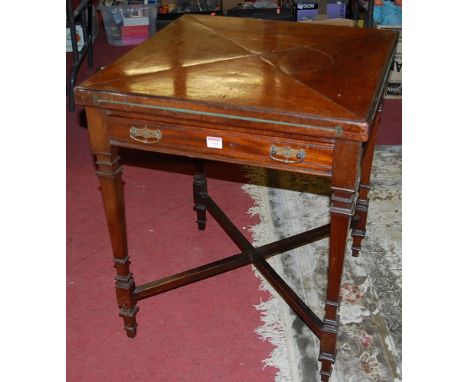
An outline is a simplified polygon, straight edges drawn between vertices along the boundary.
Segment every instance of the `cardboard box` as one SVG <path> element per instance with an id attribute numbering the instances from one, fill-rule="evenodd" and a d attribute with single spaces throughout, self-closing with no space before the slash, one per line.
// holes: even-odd
<path id="1" fill-rule="evenodd" d="M 223 3 L 223 14 L 227 15 L 227 10 L 228 10 L 235 7 L 240 4 L 244 4 L 244 0 L 223 0 L 222 5 Z"/>
<path id="2" fill-rule="evenodd" d="M 392 64 L 387 86 L 387 90 L 384 98 L 391 99 L 402 99 L 402 26 L 388 26 L 378 25 L 377 28 L 380 29 L 387 29 L 396 30 L 399 34 L 399 39 L 394 58 Z"/>
<path id="3" fill-rule="evenodd" d="M 106 33 L 108 43 L 115 46 L 121 46 L 136 45 L 142 42 L 151 36 L 156 32 L 156 20 L 160 1 L 140 0 L 125 1 L 121 0 L 101 0 L 96 7 L 101 13 Z"/>
<path id="4" fill-rule="evenodd" d="M 305 21 L 314 20 L 319 11 L 318 6 L 318 0 L 296 0 L 295 9 L 296 17 L 296 21 Z M 327 4 L 327 14 L 328 18 L 345 18 L 346 15 L 347 1 L 329 0 Z"/>
<path id="5" fill-rule="evenodd" d="M 75 26 L 76 30 L 76 34 L 77 40 L 78 49 L 80 52 L 84 44 L 84 39 L 83 30 L 80 24 Z M 71 33 L 70 28 L 66 28 L 66 52 L 72 52 L 72 48 Z"/>

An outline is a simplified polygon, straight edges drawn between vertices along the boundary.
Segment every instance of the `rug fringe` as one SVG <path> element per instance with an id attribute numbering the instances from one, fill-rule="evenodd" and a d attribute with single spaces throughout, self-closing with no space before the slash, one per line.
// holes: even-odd
<path id="1" fill-rule="evenodd" d="M 279 299 L 276 292 L 256 269 L 252 267 L 254 273 L 260 280 L 259 290 L 270 292 L 270 299 L 254 306 L 260 313 L 263 325 L 257 328 L 255 331 L 262 341 L 268 340 L 274 347 L 273 351 L 270 354 L 263 362 L 265 366 L 270 366 L 278 369 L 275 378 L 275 382 L 293 382 L 292 375 L 291 362 L 288 352 L 285 350 L 288 349 L 286 328 L 284 326 L 284 322 L 279 315 L 282 310 L 274 307 L 276 304 L 281 303 L 281 299 Z M 263 201 L 267 200 L 268 187 L 265 186 L 267 177 L 265 168 L 261 171 L 248 168 L 244 168 L 245 175 L 253 184 L 244 184 L 242 187 L 243 191 L 250 195 L 254 201 L 254 206 L 247 212 L 252 216 L 258 215 L 263 223 L 249 227 L 254 239 L 254 245 L 258 246 L 272 242 L 276 240 L 273 230 L 264 229 L 265 225 L 273 227 L 269 210 L 269 205 L 265 205 Z"/>
<path id="2" fill-rule="evenodd" d="M 373 234 L 364 242 L 364 250 L 359 259 L 347 258 L 343 283 L 344 301 L 340 309 L 341 323 L 340 361 L 336 365 L 331 381 L 384 381 L 401 382 L 401 318 L 401 236 L 401 148 L 377 148 L 374 165 L 378 170 L 372 179 L 373 191 L 369 194 L 373 204 L 369 212 L 369 232 Z M 244 168 L 249 183 L 241 188 L 253 198 L 254 206 L 247 212 L 260 218 L 260 224 L 249 227 L 254 239 L 255 246 L 271 243 L 297 230 L 299 226 L 309 229 L 329 218 L 324 199 L 319 196 L 328 196 L 330 186 L 311 177 L 306 185 L 298 175 L 278 177 L 266 170 L 258 168 Z M 302 326 L 294 325 L 296 317 L 269 284 L 255 269 L 254 274 L 261 280 L 259 289 L 270 292 L 269 300 L 256 305 L 263 324 L 255 331 L 263 341 L 267 340 L 275 347 L 268 358 L 263 361 L 264 365 L 277 368 L 275 382 L 305 381 L 320 368 L 319 364 L 304 361 L 317 359 L 318 340 L 307 331 L 302 332 Z M 291 282 L 297 289 L 302 291 L 309 304 L 318 313 L 323 306 L 324 291 L 316 287 L 306 295 L 307 286 L 324 285 L 326 280 L 327 254 L 325 242 L 314 246 L 314 251 L 318 256 L 312 258 L 296 252 L 293 261 L 286 256 L 271 257 L 268 261 L 284 280 L 285 275 L 298 275 Z M 291 186 L 300 183 L 302 192 Z M 286 214 L 290 225 L 283 225 Z M 294 211 L 294 216 L 287 215 L 285 211 Z M 314 211 L 313 220 L 309 213 L 309 209 Z M 315 190 L 310 192 L 307 184 Z"/>
<path id="3" fill-rule="evenodd" d="M 275 346 L 275 347 L 267 359 L 263 360 L 265 367 L 270 366 L 278 369 L 275 378 L 275 382 L 292 382 L 291 375 L 290 361 L 287 353 L 282 350 L 286 348 L 286 331 L 279 316 L 274 312 L 279 310 L 273 308 L 275 302 L 274 298 L 254 306 L 260 312 L 263 325 L 256 329 L 255 331 L 263 341 L 267 340 Z"/>

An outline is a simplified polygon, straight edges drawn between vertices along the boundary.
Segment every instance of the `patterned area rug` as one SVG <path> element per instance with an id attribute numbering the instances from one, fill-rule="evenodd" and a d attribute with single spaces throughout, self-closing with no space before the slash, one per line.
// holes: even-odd
<path id="1" fill-rule="evenodd" d="M 402 156 L 401 146 L 383 146 L 376 149 L 371 183 L 370 204 L 366 238 L 364 239 L 360 256 L 356 259 L 351 256 L 349 242 L 341 291 L 340 326 L 337 344 L 338 353 L 331 378 L 331 382 L 396 382 L 401 380 L 401 165 Z M 262 245 L 325 224 L 329 221 L 329 179 L 255 168 L 247 170 L 251 183 L 243 187 L 255 199 L 255 207 L 249 212 L 260 215 L 261 223 L 252 228 L 256 245 Z M 271 341 L 275 345 L 275 349 L 265 363 L 278 368 L 275 382 L 311 382 L 320 380 L 318 356 L 320 342 L 259 274 L 263 287 L 271 292 L 272 298 L 257 307 L 261 312 L 264 325 L 256 330 L 262 339 Z M 268 261 L 319 317 L 323 317 L 327 274 L 328 238 L 272 258 Z"/>

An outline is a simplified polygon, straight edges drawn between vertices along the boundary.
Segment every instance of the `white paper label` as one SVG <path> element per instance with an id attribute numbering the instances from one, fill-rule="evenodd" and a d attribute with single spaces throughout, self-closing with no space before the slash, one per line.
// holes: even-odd
<path id="1" fill-rule="evenodd" d="M 213 148 L 222 149 L 223 147 L 222 142 L 222 138 L 220 137 L 213 137 L 207 136 L 206 139 L 207 147 L 209 148 Z"/>

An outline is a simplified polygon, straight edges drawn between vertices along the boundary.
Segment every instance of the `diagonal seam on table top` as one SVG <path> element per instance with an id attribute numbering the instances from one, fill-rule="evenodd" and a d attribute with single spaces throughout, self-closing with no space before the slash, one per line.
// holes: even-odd
<path id="1" fill-rule="evenodd" d="M 295 77 L 288 74 L 280 68 L 275 65 L 267 60 L 266 58 L 260 56 L 259 58 L 266 63 L 273 67 L 277 70 L 283 73 L 293 80 L 295 82 L 307 88 L 309 91 L 330 102 L 334 105 L 339 109 L 347 113 L 352 117 L 358 120 L 358 116 L 347 108 L 320 92 L 314 89 L 306 84 Z"/>
<path id="2" fill-rule="evenodd" d="M 192 19 L 195 22 L 214 33 L 217 36 L 236 45 L 242 49 L 246 51 L 251 55 L 253 55 L 258 56 L 259 54 L 252 51 L 248 48 L 242 45 L 238 42 L 224 35 L 223 35 L 218 31 L 207 25 L 203 23 L 195 17 L 191 15 L 187 15 L 187 19 L 188 18 Z M 292 44 L 293 45 L 290 49 L 301 46 L 302 45 Z M 281 49 L 278 51 L 282 51 L 287 49 Z"/>
<path id="3" fill-rule="evenodd" d="M 176 68 L 172 67 L 168 67 L 170 68 L 166 68 L 159 70 L 155 70 L 144 73 L 135 74 L 116 77 L 108 80 L 100 81 L 90 83 L 87 87 L 91 87 L 94 85 L 109 84 L 123 80 L 131 78 L 142 78 L 156 74 L 173 71 Z M 254 55 L 250 54 L 249 55 L 245 55 L 229 57 L 224 57 L 219 59 L 215 59 L 207 60 L 204 62 L 199 62 L 192 64 L 187 64 L 180 67 L 184 68 L 189 68 L 195 66 L 212 64 L 216 63 L 244 58 L 251 57 Z"/>
<path id="4" fill-rule="evenodd" d="M 372 29 L 364 28 L 340 27 L 346 29 L 351 29 L 355 31 L 360 31 L 355 35 L 346 35 L 340 36 L 340 40 L 332 41 L 328 42 L 329 45 L 342 44 L 346 44 L 350 42 L 354 42 L 359 40 L 368 38 L 369 35 L 373 35 Z M 198 19 L 201 15 L 188 14 L 184 17 L 189 18 L 208 29 L 218 36 L 228 41 L 232 42 L 236 44 L 243 49 L 253 54 L 256 54 L 244 46 L 224 35 L 219 31 L 214 29 L 208 25 L 207 25 Z M 288 43 L 292 45 L 291 49 L 294 49 L 294 47 L 305 47 L 316 48 L 319 43 L 307 44 L 304 45 L 296 43 Z M 312 25 L 315 27 L 327 29 L 330 28 L 335 28 L 337 26 L 320 24 L 301 23 L 299 24 L 306 25 Z M 271 52 L 284 51 L 290 50 L 288 49 L 271 50 Z M 264 22 L 276 22 L 273 20 L 261 20 Z M 286 36 L 286 34 L 282 33 L 277 36 Z M 206 16 L 211 18 L 214 16 Z M 250 21 L 254 21 L 251 18 Z M 246 39 L 242 37 L 241 39 Z"/>
<path id="5" fill-rule="evenodd" d="M 192 19 L 192 25 L 197 25 L 195 26 L 201 27 L 218 39 L 224 40 L 232 44 L 237 48 L 239 48 L 243 51 L 245 51 L 245 54 L 240 54 L 226 57 L 212 58 L 206 59 L 207 61 L 201 63 L 214 62 L 227 61 L 234 58 L 248 57 L 254 55 L 254 53 L 247 49 L 246 49 L 235 42 L 229 39 L 225 38 L 217 33 L 211 28 L 199 22 L 194 18 L 189 15 L 185 15 L 186 18 Z M 112 83 L 115 80 L 119 80 L 131 77 L 136 78 L 142 75 L 157 73 L 165 71 L 169 71 L 173 69 L 173 65 L 171 67 L 160 70 L 155 70 L 154 68 L 150 71 L 143 73 L 128 75 L 121 74 L 109 80 L 99 80 L 91 82 L 84 81 L 88 85 Z M 186 64 L 181 67 L 189 67 L 199 65 L 201 60 L 199 58 L 198 61 L 192 64 Z M 176 22 L 179 20 L 177 20 L 170 25 L 165 29 L 169 29 L 172 27 L 177 27 L 181 24 Z M 120 58 L 111 65 L 118 64 L 121 59 L 126 56 L 123 56 Z M 134 50 L 138 49 L 142 46 L 140 45 L 134 48 Z"/>
<path id="6" fill-rule="evenodd" d="M 324 100 L 328 106 L 332 106 L 339 109 L 347 115 L 339 117 L 341 118 L 352 119 L 350 118 L 357 120 L 357 116 L 341 106 L 321 93 L 304 84 L 300 81 L 278 69 L 276 66 L 271 64 L 257 55 L 250 55 L 248 56 L 240 57 L 232 59 L 238 60 L 253 59 L 257 60 L 263 64 L 267 65 L 274 70 L 280 75 L 295 83 L 295 87 L 301 87 L 306 92 L 310 93 L 310 98 L 314 97 L 318 100 Z M 155 73 L 147 73 L 136 76 L 144 81 L 145 77 L 150 81 Z M 220 61 L 218 61 L 202 64 L 204 65 L 191 65 L 194 66 L 204 66 L 209 67 L 213 65 L 219 64 Z M 120 78 L 109 81 L 117 85 L 121 82 L 127 80 L 124 78 Z M 95 90 L 104 91 L 113 91 L 110 89 L 99 89 L 100 83 L 96 83 Z M 132 93 L 122 92 L 122 94 L 131 94 L 137 96 L 144 96 L 144 94 L 136 92 Z M 168 96 L 162 95 L 147 95 L 152 97 L 165 99 Z M 189 99 L 177 97 L 171 97 L 179 100 L 194 101 Z M 208 101 L 206 102 L 214 106 L 218 104 L 216 101 Z M 259 111 L 258 107 L 252 105 L 251 109 Z M 170 72 L 180 68 L 173 68 L 166 70 Z M 262 107 L 261 110 L 270 109 L 267 107 Z M 165 71 L 157 72 L 159 75 Z M 230 104 L 234 106 L 235 102 Z M 106 84 L 110 84 L 107 81 Z"/>
<path id="7" fill-rule="evenodd" d="M 211 33 L 218 38 L 228 41 L 232 44 L 246 52 L 247 54 L 228 57 L 214 58 L 209 59 L 209 62 L 214 62 L 225 61 L 241 57 L 260 56 L 261 54 L 283 52 L 299 48 L 299 47 L 317 49 L 317 44 L 306 44 L 308 45 L 294 44 L 291 48 L 283 49 L 275 49 L 267 51 L 263 53 L 255 53 L 250 50 L 238 42 L 224 36 L 214 29 L 198 20 L 197 18 L 192 15 L 186 15 L 185 17 L 191 19 L 192 23 L 195 23 Z M 130 76 L 126 75 L 124 76 L 115 77 L 109 80 L 99 80 L 87 83 L 90 84 L 102 84 L 109 83 L 122 78 L 128 78 Z M 355 37 L 339 41 L 339 43 L 350 41 L 358 40 L 366 36 L 355 36 Z M 171 70 L 171 67 L 166 69 L 158 70 L 153 70 L 147 73 L 155 73 L 166 70 Z M 185 67 L 194 66 L 199 64 L 199 62 L 196 63 L 183 65 Z M 140 74 L 132 74 L 131 76 L 135 77 L 146 74 L 145 72 Z M 120 59 L 118 59 L 115 63 L 119 63 Z"/>
<path id="8" fill-rule="evenodd" d="M 246 55 L 242 55 L 233 57 L 225 57 L 218 59 L 211 59 L 206 62 L 198 62 L 191 64 L 181 66 L 184 68 L 214 64 L 225 61 L 228 61 L 236 59 L 244 59 L 250 57 L 255 57 L 265 63 L 269 64 L 274 70 L 279 72 L 293 82 L 303 87 L 316 98 L 321 99 L 345 112 L 351 118 L 357 118 L 357 116 L 352 112 L 328 97 L 300 81 L 263 58 L 261 54 L 253 52 L 235 41 L 222 35 L 217 31 L 201 22 L 197 18 L 190 15 L 184 16 L 201 27 L 210 32 L 218 38 L 228 42 L 240 48 L 246 52 Z M 131 75 L 132 78 L 143 78 L 148 77 L 156 73 L 161 73 L 165 71 L 169 72 L 175 70 L 174 66 L 166 69 L 158 71 L 153 71 L 146 73 Z M 91 85 L 111 84 L 118 82 L 126 79 L 131 76 L 124 76 L 105 81 L 99 81 Z M 271 53 L 304 47 L 303 45 L 295 44 L 291 48 L 285 49 L 267 51 L 262 54 Z M 312 46 L 310 48 L 314 49 Z"/>
<path id="9" fill-rule="evenodd" d="M 200 21 L 199 19 L 191 15 L 187 15 L 193 25 L 198 25 L 218 38 L 228 42 L 246 52 L 246 54 L 229 57 L 212 58 L 203 60 L 195 59 L 196 62 L 183 65 L 177 67 L 187 68 L 195 66 L 215 64 L 221 62 L 251 57 L 257 57 L 264 62 L 270 65 L 274 70 L 282 73 L 282 75 L 287 76 L 289 80 L 306 88 L 308 92 L 312 94 L 315 98 L 326 100 L 327 104 L 331 104 L 354 119 L 359 118 L 356 114 L 341 104 L 290 74 L 268 60 L 264 55 L 272 53 L 277 53 L 302 48 L 317 49 L 317 44 L 311 44 L 304 45 L 291 43 L 292 47 L 288 48 L 266 50 L 261 53 L 255 53 L 237 41 L 223 35 L 218 31 Z M 115 83 L 127 79 L 144 78 L 148 76 L 166 71 L 173 71 L 176 67 L 172 66 L 159 70 L 152 70 L 145 73 L 115 77 L 106 81 L 101 81 L 91 82 L 85 86 L 89 87 L 97 86 Z M 358 40 L 365 37 L 360 35 L 347 40 L 347 41 Z M 343 40 L 335 42 L 342 44 Z"/>
<path id="10" fill-rule="evenodd" d="M 304 86 L 310 91 L 315 94 L 333 104 L 338 108 L 347 113 L 353 118 L 359 118 L 356 114 L 344 106 L 320 92 L 314 89 L 310 86 L 291 75 L 286 72 L 263 57 L 263 54 L 270 53 L 276 53 L 301 48 L 305 48 L 316 49 L 316 46 L 312 44 L 306 46 L 298 44 L 293 47 L 285 49 L 273 50 L 259 54 L 253 52 L 246 47 L 242 45 L 228 37 L 222 35 L 217 31 L 201 22 L 196 18 L 190 15 L 188 15 L 191 19 L 209 29 L 213 32 L 218 36 L 237 45 L 241 48 L 249 52 L 254 56 L 258 57 L 263 61 L 267 63 L 277 70 L 284 74 L 290 78 L 295 82 Z M 357 37 L 349 40 L 358 39 Z M 360 35 L 359 39 L 362 38 Z"/>

